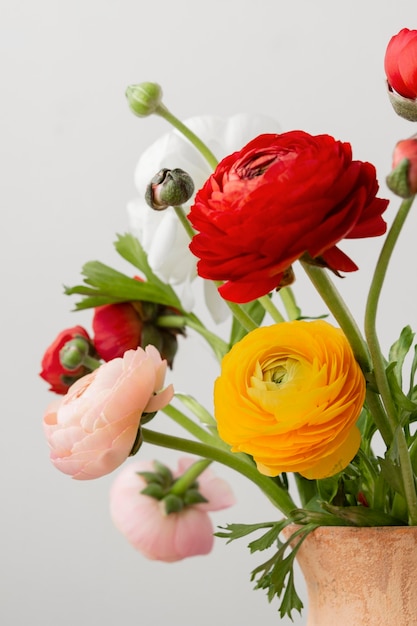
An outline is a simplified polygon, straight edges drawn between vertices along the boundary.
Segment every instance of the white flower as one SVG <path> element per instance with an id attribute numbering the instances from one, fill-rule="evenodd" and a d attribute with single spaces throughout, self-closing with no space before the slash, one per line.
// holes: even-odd
<path id="1" fill-rule="evenodd" d="M 175 288 L 186 310 L 192 310 L 195 302 L 191 283 L 196 277 L 196 259 L 189 250 L 189 237 L 180 223 L 172 207 L 160 212 L 152 210 L 144 200 L 146 188 L 153 176 L 162 168 L 181 168 L 191 176 L 195 186 L 195 191 L 201 188 L 212 172 L 211 168 L 196 148 L 178 130 L 173 130 L 160 138 L 145 151 L 140 158 L 135 171 L 135 182 L 140 197 L 129 202 L 127 207 L 130 229 L 140 241 L 148 255 L 149 264 L 157 275 Z M 271 132 L 281 132 L 277 122 L 263 115 L 238 114 L 226 119 L 214 116 L 198 116 L 184 122 L 209 148 L 218 160 L 240 149 L 253 138 L 262 133 Z M 229 310 L 215 288 L 205 280 L 204 292 L 207 306 L 214 320 L 220 323 L 226 316 Z M 187 212 L 194 200 L 194 194 L 183 207 Z"/>

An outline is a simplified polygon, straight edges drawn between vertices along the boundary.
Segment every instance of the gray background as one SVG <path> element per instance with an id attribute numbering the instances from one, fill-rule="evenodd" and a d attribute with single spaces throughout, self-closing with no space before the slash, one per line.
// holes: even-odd
<path id="1" fill-rule="evenodd" d="M 219 538 L 212 555 L 169 565 L 146 562 L 112 526 L 108 512 L 108 491 L 112 476 L 88 483 L 75 482 L 52 468 L 41 428 L 42 415 L 51 395 L 37 375 L 44 349 L 61 329 L 79 322 L 89 328 L 90 314 L 71 313 L 73 301 L 62 294 L 62 285 L 78 283 L 82 263 L 95 258 L 124 269 L 112 248 L 115 233 L 127 231 L 126 202 L 136 195 L 132 177 L 139 153 L 168 128 L 162 119 L 139 120 L 129 113 L 123 93 L 128 84 L 149 80 L 161 83 L 168 107 L 181 118 L 199 114 L 232 114 L 238 112 L 262 112 L 280 120 L 283 130 L 302 129 L 312 133 L 329 133 L 352 144 L 355 158 L 372 161 L 378 168 L 382 196 L 389 195 L 384 184 L 395 142 L 414 133 L 414 125 L 395 116 L 385 94 L 383 57 L 388 39 L 402 27 L 417 28 L 416 1 L 356 0 L 349 1 L 213 0 L 209 2 L 117 0 L 73 0 L 70 4 L 49 0 L 0 0 L 0 12 L 1 304 L 1 356 L 2 416 L 0 422 L 1 540 L 0 622 L 6 626 L 37 624 L 48 626 L 135 624 L 185 626 L 217 624 L 278 624 L 277 605 L 268 605 L 262 591 L 253 592 L 249 575 L 260 559 L 247 553 L 245 541 L 227 546 Z M 414 248 L 417 216 L 412 212 L 386 282 L 378 321 L 384 348 L 392 343 L 406 323 L 417 326 Z M 191 335 L 184 341 L 169 380 L 211 405 L 211 382 L 217 370 L 202 343 Z M 362 269 L 337 283 L 360 322 L 364 299 L 381 240 L 344 243 Z M 239 504 L 214 516 L 215 523 L 259 521 L 277 517 L 267 501 L 248 483 L 219 468 L 233 483 Z M 300 304 L 313 315 L 324 309 L 298 269 L 297 293 Z M 146 459 L 159 454 L 149 447 L 139 453 Z M 386 215 L 391 222 L 398 202 L 394 200 Z"/>

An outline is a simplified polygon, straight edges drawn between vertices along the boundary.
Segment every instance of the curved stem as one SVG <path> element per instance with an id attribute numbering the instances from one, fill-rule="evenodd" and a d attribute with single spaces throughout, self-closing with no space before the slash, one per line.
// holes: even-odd
<path id="1" fill-rule="evenodd" d="M 205 471 L 212 461 L 208 459 L 200 459 L 191 466 L 176 480 L 174 484 L 170 489 L 170 493 L 180 496 L 180 495 L 184 494 L 191 485 L 193 485 L 201 473 Z"/>
<path id="2" fill-rule="evenodd" d="M 215 156 L 198 136 L 194 134 L 191 130 L 169 111 L 162 103 L 155 112 L 171 124 L 175 128 L 181 132 L 195 147 L 202 155 L 214 170 L 219 162 Z"/>
<path id="3" fill-rule="evenodd" d="M 403 200 L 388 233 L 378 259 L 368 296 L 365 315 L 365 333 L 373 361 L 375 380 L 385 408 L 391 432 L 390 442 L 395 439 L 398 449 L 399 463 L 403 481 L 404 493 L 407 504 L 410 525 L 417 525 L 417 496 L 415 479 L 408 448 L 403 429 L 399 426 L 397 410 L 391 391 L 386 373 L 385 362 L 380 346 L 376 329 L 376 318 L 379 300 L 389 263 L 398 238 L 414 200 L 414 196 Z"/>
<path id="4" fill-rule="evenodd" d="M 369 291 L 365 313 L 365 334 L 373 362 L 375 379 L 387 413 L 392 433 L 394 432 L 398 422 L 396 408 L 392 396 L 385 370 L 385 362 L 381 350 L 376 329 L 376 317 L 379 300 L 386 273 L 394 248 L 403 225 L 413 202 L 414 196 L 403 201 L 389 231 L 379 256 Z"/>
<path id="5" fill-rule="evenodd" d="M 148 443 L 197 455 L 220 463 L 233 469 L 247 478 L 257 485 L 261 490 L 269 499 L 284 515 L 289 516 L 296 506 L 288 492 L 278 486 L 276 482 L 272 479 L 259 473 L 255 466 L 243 462 L 238 456 L 230 452 L 225 451 L 203 443 L 197 442 L 152 431 L 146 428 L 142 428 L 141 431 L 144 441 Z"/>
<path id="6" fill-rule="evenodd" d="M 187 217 L 183 208 L 184 207 L 178 206 L 173 206 L 174 210 L 182 225 L 189 236 L 191 240 L 192 239 L 195 233 L 195 232 L 190 222 Z"/>
<path id="7" fill-rule="evenodd" d="M 268 312 L 274 321 L 274 322 L 279 323 L 284 322 L 285 320 L 268 295 L 258 298 L 259 303 L 263 306 L 266 312 Z"/>
<path id="8" fill-rule="evenodd" d="M 291 288 L 289 287 L 285 287 L 279 290 L 279 294 L 284 305 L 287 315 L 290 320 L 295 320 L 300 318 L 301 314 L 301 310 L 298 306 L 296 302 L 295 297 Z"/>
<path id="9" fill-rule="evenodd" d="M 188 417 L 178 409 L 172 405 L 168 405 L 161 410 L 176 423 L 186 430 L 192 435 L 204 443 L 212 445 L 217 445 L 217 438 Z"/>
<path id="10" fill-rule="evenodd" d="M 229 348 L 228 343 L 206 328 L 194 314 L 189 313 L 182 316 L 178 315 L 160 315 L 155 321 L 156 325 L 162 328 L 181 328 L 185 325 L 191 328 L 201 335 L 209 344 L 213 350 L 218 360 L 221 361 L 224 356 L 227 352 Z"/>
<path id="11" fill-rule="evenodd" d="M 372 371 L 372 366 L 368 349 L 355 320 L 343 299 L 330 279 L 325 271 L 321 268 L 302 261 L 300 261 L 303 268 L 330 311 L 337 321 L 344 332 L 351 346 L 356 358 L 362 369 L 366 373 Z"/>

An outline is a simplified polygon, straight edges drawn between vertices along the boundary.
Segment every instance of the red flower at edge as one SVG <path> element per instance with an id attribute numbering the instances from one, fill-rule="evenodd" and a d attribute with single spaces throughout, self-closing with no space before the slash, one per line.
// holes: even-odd
<path id="1" fill-rule="evenodd" d="M 409 99 L 417 99 L 417 30 L 411 30 L 404 28 L 390 39 L 387 47 L 384 60 L 384 66 L 389 86 L 400 95 Z"/>
<path id="2" fill-rule="evenodd" d="M 47 349 L 42 359 L 40 376 L 50 384 L 50 391 L 63 395 L 66 394 L 68 389 L 73 382 L 90 371 L 83 366 L 73 370 L 68 370 L 61 365 L 60 358 L 60 352 L 64 345 L 77 337 L 82 337 L 89 341 L 91 340 L 86 330 L 80 326 L 74 326 L 60 332 L 52 344 Z"/>
<path id="3" fill-rule="evenodd" d="M 358 238 L 380 236 L 386 231 L 386 224 L 381 216 L 388 204 L 388 200 L 377 198 L 378 185 L 374 166 L 369 163 L 352 160 L 351 146 L 326 135 L 313 136 L 300 130 L 279 134 L 266 134 L 258 136 L 239 151 L 223 159 L 197 195 L 188 217 L 197 232 L 190 245 L 191 251 L 199 258 L 197 269 L 201 277 L 218 281 L 227 281 L 218 289 L 224 298 L 234 302 L 243 303 L 265 295 L 282 284 L 292 263 L 303 256 L 336 272 L 348 272 L 358 269 L 354 262 L 335 246 L 343 238 Z"/>

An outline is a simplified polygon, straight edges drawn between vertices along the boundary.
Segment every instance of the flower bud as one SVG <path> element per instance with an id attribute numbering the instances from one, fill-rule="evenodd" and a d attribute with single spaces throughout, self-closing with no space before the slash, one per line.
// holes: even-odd
<path id="1" fill-rule="evenodd" d="M 158 84 L 149 82 L 144 82 L 139 84 L 128 86 L 126 90 L 126 96 L 130 107 L 133 113 L 139 117 L 145 117 L 157 112 L 162 103 L 162 89 Z"/>
<path id="2" fill-rule="evenodd" d="M 164 168 L 159 171 L 152 179 L 147 187 L 145 195 L 145 199 L 148 205 L 155 210 L 163 210 L 170 206 L 177 206 L 181 205 L 190 199 L 194 191 L 194 184 L 190 176 L 184 171 L 178 168 L 171 170 Z"/>
<path id="3" fill-rule="evenodd" d="M 70 371 L 77 370 L 83 363 L 86 356 L 88 356 L 90 344 L 85 338 L 78 336 L 65 344 L 60 351 L 59 355 L 61 364 L 64 368 Z"/>
<path id="4" fill-rule="evenodd" d="M 386 179 L 387 185 L 393 192 L 403 198 L 407 198 L 417 193 L 417 135 L 408 139 L 399 141 L 396 145 L 393 153 L 392 170 Z"/>

